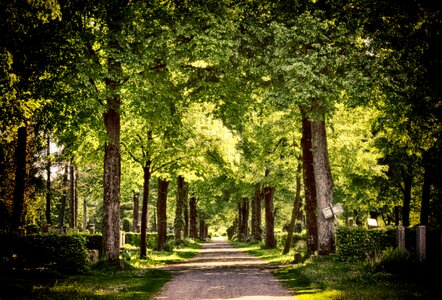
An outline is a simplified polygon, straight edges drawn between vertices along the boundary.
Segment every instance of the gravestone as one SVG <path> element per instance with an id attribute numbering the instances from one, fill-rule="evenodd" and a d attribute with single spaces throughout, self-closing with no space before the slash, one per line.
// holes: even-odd
<path id="1" fill-rule="evenodd" d="M 416 254 L 419 261 L 422 262 L 426 260 L 426 227 L 424 226 L 417 226 L 416 231 L 417 229 L 416 236 Z"/>
<path id="2" fill-rule="evenodd" d="M 396 229 L 396 244 L 398 249 L 405 250 L 405 227 L 401 225 L 398 225 Z"/>

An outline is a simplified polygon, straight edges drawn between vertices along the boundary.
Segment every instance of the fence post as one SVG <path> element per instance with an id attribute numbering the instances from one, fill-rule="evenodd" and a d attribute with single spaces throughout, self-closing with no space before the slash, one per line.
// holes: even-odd
<path id="1" fill-rule="evenodd" d="M 421 226 L 417 226 L 416 239 L 416 251 L 417 257 L 420 262 L 422 262 L 426 260 L 426 227 L 422 225 Z"/>

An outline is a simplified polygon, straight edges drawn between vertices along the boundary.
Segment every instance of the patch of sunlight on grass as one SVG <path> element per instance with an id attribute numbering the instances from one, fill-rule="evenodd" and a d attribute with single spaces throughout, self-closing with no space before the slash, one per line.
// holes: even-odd
<path id="1" fill-rule="evenodd" d="M 345 297 L 345 294 L 340 291 L 334 290 L 320 291 L 322 290 L 314 290 L 302 291 L 303 290 L 296 292 L 296 298 L 299 300 L 323 300 L 328 299 L 326 300 L 348 299 L 352 299 L 350 298 Z"/>

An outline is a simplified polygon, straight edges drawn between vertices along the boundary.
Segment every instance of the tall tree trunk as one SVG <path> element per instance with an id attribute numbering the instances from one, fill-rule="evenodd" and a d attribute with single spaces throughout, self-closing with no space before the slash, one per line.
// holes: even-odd
<path id="1" fill-rule="evenodd" d="M 424 180 L 422 190 L 421 208 L 420 217 L 420 224 L 423 225 L 428 225 L 430 206 L 431 186 L 432 182 L 432 178 L 431 165 L 429 161 L 428 153 L 424 153 L 423 158 L 424 176 Z"/>
<path id="2" fill-rule="evenodd" d="M 185 182 L 184 177 L 180 175 L 177 179 L 177 185 L 176 206 L 175 216 L 174 227 L 175 241 L 178 242 L 182 239 L 182 232 L 184 228 L 183 212 L 184 208 L 185 186 Z"/>
<path id="3" fill-rule="evenodd" d="M 72 230 L 75 226 L 75 197 L 74 192 L 75 194 L 74 183 L 75 179 L 73 161 L 71 158 L 69 169 L 70 185 L 70 199 L 69 203 L 70 213 L 69 226 Z"/>
<path id="4" fill-rule="evenodd" d="M 147 239 L 146 241 L 147 235 L 148 213 L 149 213 L 148 209 L 149 191 L 151 175 L 151 162 L 148 160 L 143 168 L 144 181 L 143 184 L 143 198 L 142 203 L 141 226 L 140 249 L 140 259 L 146 259 L 147 251 Z"/>
<path id="5" fill-rule="evenodd" d="M 411 196 L 413 177 L 412 172 L 412 168 L 411 166 L 407 166 L 407 170 L 404 172 L 403 177 L 404 186 L 403 187 L 403 197 L 402 218 L 402 222 L 403 226 L 408 227 L 410 224 L 410 210 Z"/>
<path id="6" fill-rule="evenodd" d="M 200 218 L 199 231 L 199 237 L 201 240 L 205 240 L 207 237 L 206 232 L 207 234 L 207 231 L 206 224 L 204 219 Z"/>
<path id="7" fill-rule="evenodd" d="M 259 184 L 256 184 L 255 189 L 255 194 L 252 200 L 252 221 L 251 219 L 252 226 L 251 230 L 252 238 L 253 241 L 261 241 L 262 239 L 261 218 L 261 209 L 262 193 L 261 188 Z"/>
<path id="8" fill-rule="evenodd" d="M 107 141 L 105 145 L 104 152 L 103 209 L 103 254 L 105 259 L 111 263 L 119 263 L 120 237 L 120 190 L 121 168 L 120 137 L 120 132 L 121 128 L 120 121 L 121 96 L 120 95 L 121 80 L 123 72 L 120 59 L 116 59 L 114 55 L 110 55 L 107 61 L 107 78 L 105 78 L 106 92 L 106 111 L 103 116 L 107 135 Z M 124 11 L 127 1 L 118 1 L 106 6 L 106 19 L 108 30 L 109 41 L 107 45 L 111 53 L 121 53 L 121 48 L 116 37 L 122 30 L 122 21 L 124 17 Z"/>
<path id="9" fill-rule="evenodd" d="M 158 250 L 166 249 L 165 248 L 167 245 L 167 198 L 168 188 L 169 182 L 160 178 L 158 180 L 158 190 L 157 211 L 158 237 L 157 242 L 157 246 Z"/>
<path id="10" fill-rule="evenodd" d="M 139 195 L 141 194 L 137 193 L 139 192 L 133 191 L 133 224 L 132 228 L 133 232 L 139 232 Z"/>
<path id="11" fill-rule="evenodd" d="M 238 216 L 239 224 L 239 232 L 238 236 L 240 241 L 245 241 L 247 238 L 248 234 L 248 230 L 249 210 L 249 203 L 248 198 L 244 197 L 238 205 L 240 206 L 238 208 L 239 212 Z"/>
<path id="12" fill-rule="evenodd" d="M 189 203 L 189 211 L 190 209 L 189 218 L 189 237 L 192 238 L 197 238 L 197 202 L 195 197 L 191 197 Z"/>
<path id="13" fill-rule="evenodd" d="M 307 249 L 310 254 L 312 254 L 316 251 L 318 247 L 317 224 L 317 212 L 316 189 L 314 171 L 313 163 L 312 142 L 311 121 L 307 119 L 305 112 L 301 108 L 302 120 L 302 137 L 301 141 L 303 164 L 303 176 L 305 200 L 306 225 L 307 233 Z"/>
<path id="14" fill-rule="evenodd" d="M 16 162 L 15 182 L 14 191 L 14 201 L 12 219 L 12 229 L 17 230 L 23 223 L 24 198 L 25 194 L 26 168 L 27 127 L 23 126 L 18 129 L 16 152 L 15 150 Z"/>
<path id="15" fill-rule="evenodd" d="M 185 183 L 185 187 L 184 206 L 183 214 L 184 222 L 184 238 L 188 238 L 189 236 L 189 212 L 188 189 L 188 185 L 189 184 Z"/>
<path id="16" fill-rule="evenodd" d="M 84 197 L 83 204 L 83 230 L 86 230 L 87 228 L 87 202 L 86 197 Z"/>
<path id="17" fill-rule="evenodd" d="M 294 201 L 292 210 L 290 223 L 288 227 L 287 239 L 286 239 L 284 247 L 283 254 L 287 254 L 289 252 L 292 241 L 294 229 L 295 222 L 299 213 L 301 206 L 301 198 L 300 194 L 301 188 L 301 178 L 302 164 L 300 161 L 298 164 L 296 175 L 296 193 Z"/>
<path id="18" fill-rule="evenodd" d="M 67 192 L 68 186 L 67 188 L 68 180 L 68 165 L 69 164 L 65 163 L 65 168 L 63 176 L 63 193 L 62 193 L 60 209 L 59 216 L 59 226 L 60 232 L 64 232 L 64 224 L 66 208 L 67 196 Z"/>
<path id="19" fill-rule="evenodd" d="M 314 174 L 316 189 L 317 210 L 318 240 L 318 255 L 326 255 L 335 251 L 335 241 L 334 218 L 325 218 L 322 210 L 327 207 L 331 207 L 333 203 L 333 184 L 328 154 L 325 121 L 323 120 L 317 121 L 315 120 L 311 122 L 313 160 Z"/>
<path id="20" fill-rule="evenodd" d="M 275 248 L 276 246 L 276 241 L 274 233 L 274 207 L 273 202 L 274 188 L 272 187 L 264 187 L 264 191 L 265 213 L 265 222 L 266 226 L 265 245 L 268 248 Z"/>
<path id="21" fill-rule="evenodd" d="M 74 180 L 74 212 L 75 210 L 74 217 L 75 215 L 74 222 L 74 226 L 75 228 L 78 227 L 78 170 L 75 166 L 74 168 L 74 175 L 75 173 Z"/>
<path id="22" fill-rule="evenodd" d="M 45 212 L 46 222 L 47 224 L 51 224 L 51 176 L 51 167 L 50 144 L 50 136 L 47 132 L 46 139 L 47 146 L 46 151 L 47 162 L 46 169 L 47 178 L 46 185 L 46 207 Z"/>

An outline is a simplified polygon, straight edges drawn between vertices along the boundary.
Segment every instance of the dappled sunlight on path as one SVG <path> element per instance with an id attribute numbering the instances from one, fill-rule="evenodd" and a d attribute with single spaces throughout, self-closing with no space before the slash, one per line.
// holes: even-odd
<path id="1" fill-rule="evenodd" d="M 280 282 L 273 277 L 270 272 L 275 266 L 270 265 L 265 261 L 252 256 L 233 247 L 223 239 L 214 239 L 212 242 L 204 244 L 199 255 L 185 263 L 170 265 L 163 268 L 173 271 L 174 279 L 168 283 L 154 299 L 182 300 L 189 299 L 238 299 L 245 300 L 260 299 L 277 300 L 294 299 L 290 291 L 282 286 Z"/>

